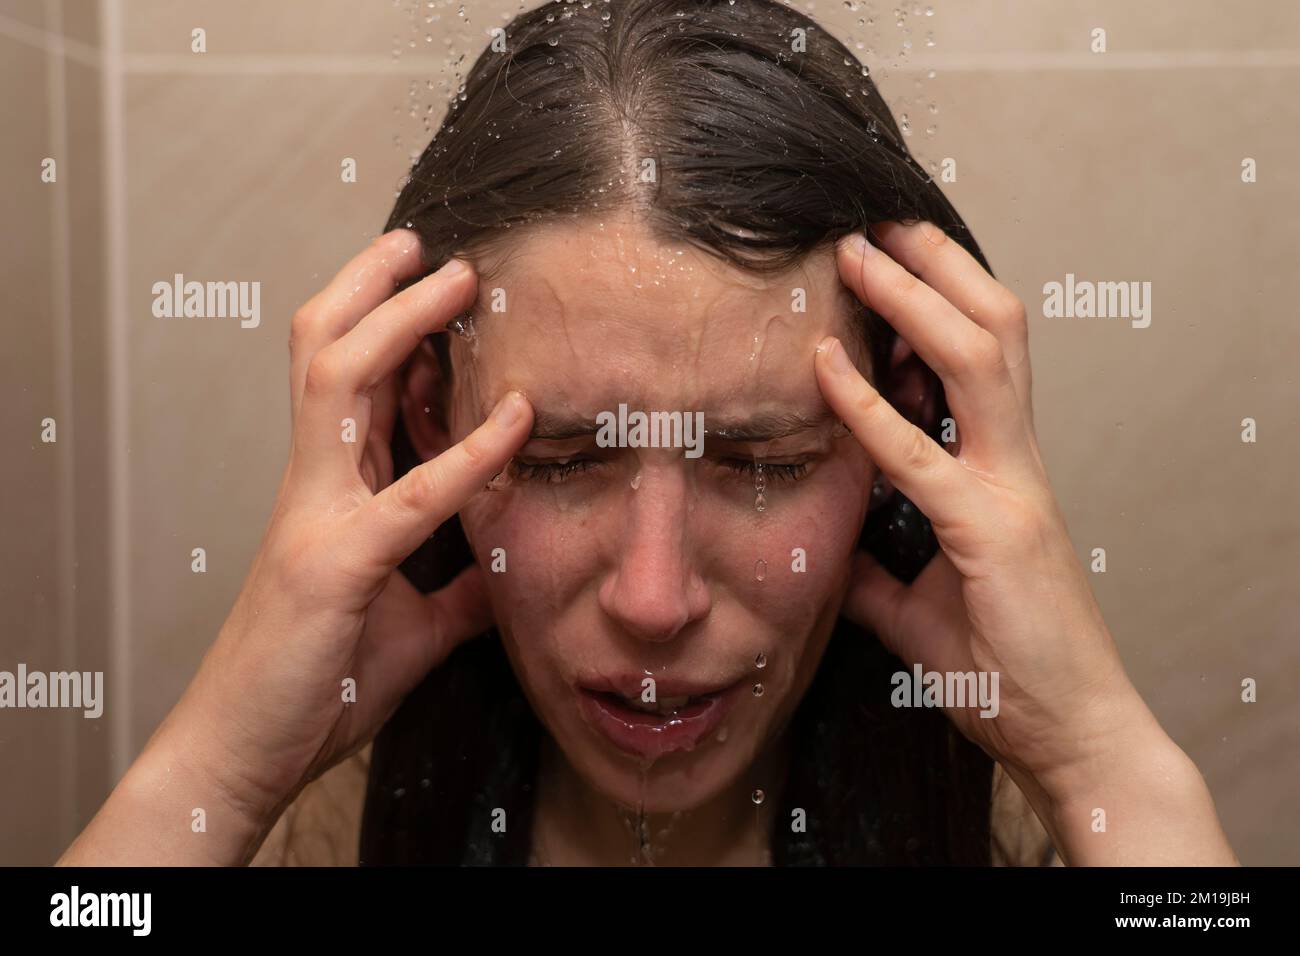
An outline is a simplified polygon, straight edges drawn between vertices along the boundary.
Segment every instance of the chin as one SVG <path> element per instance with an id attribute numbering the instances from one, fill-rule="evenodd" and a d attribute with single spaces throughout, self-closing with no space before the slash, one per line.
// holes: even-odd
<path id="1" fill-rule="evenodd" d="M 566 751 L 565 756 L 591 787 L 615 803 L 630 811 L 652 814 L 667 814 L 691 811 L 717 798 L 733 785 L 744 769 L 739 757 L 741 750 L 739 746 L 722 753 L 715 744 L 708 752 L 678 753 L 667 755 L 646 766 L 622 755 L 572 754 Z"/>

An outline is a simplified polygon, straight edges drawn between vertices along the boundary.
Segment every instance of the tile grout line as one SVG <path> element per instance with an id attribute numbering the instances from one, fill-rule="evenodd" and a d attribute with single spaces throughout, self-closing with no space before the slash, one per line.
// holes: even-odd
<path id="1" fill-rule="evenodd" d="M 64 179 L 56 179 L 52 204 L 51 259 L 55 381 L 57 425 L 64 433 L 56 488 L 61 510 L 56 522 L 60 573 L 58 642 L 60 670 L 80 670 L 76 634 L 75 552 L 76 546 L 76 420 L 73 397 L 73 357 L 70 296 L 70 219 L 68 193 L 69 151 L 66 62 L 59 40 L 62 36 L 62 0 L 45 0 L 44 10 L 52 47 L 46 51 L 46 102 L 51 151 Z M 61 729 L 61 743 L 65 764 L 59 768 L 60 812 L 67 843 L 76 835 L 79 782 L 78 735 L 70 720 Z"/>
<path id="2" fill-rule="evenodd" d="M 130 591 L 129 411 L 128 392 L 129 359 L 125 295 L 126 244 L 125 187 L 126 174 L 123 117 L 121 38 L 121 8 L 119 0 L 100 0 L 99 8 L 102 46 L 101 71 L 101 120 L 104 132 L 103 172 L 106 298 L 108 440 L 109 581 L 112 609 L 109 637 L 109 670 L 116 677 L 115 699 L 110 730 L 110 767 L 113 784 L 122 778 L 133 759 L 131 696 L 132 681 L 129 633 L 131 616 Z"/>
<path id="3" fill-rule="evenodd" d="M 881 72 L 945 71 L 954 72 L 1069 72 L 1227 68 L 1292 68 L 1300 66 L 1300 50 L 1267 49 L 1249 50 L 1118 51 L 1101 54 L 1079 51 L 1023 51 L 941 54 L 920 54 L 896 60 L 867 56 L 866 64 Z M 427 75 L 446 66 L 446 58 L 418 54 L 398 62 L 378 54 L 333 54 L 287 53 L 210 54 L 126 53 L 118 49 L 121 70 L 127 74 L 270 75 Z M 99 66 L 102 52 L 82 42 L 54 36 L 0 13 L 0 36 L 47 49 L 59 43 L 68 57 L 87 66 Z"/>
<path id="4" fill-rule="evenodd" d="M 84 65 L 92 67 L 99 67 L 99 52 L 92 47 L 80 41 L 72 40 L 57 34 L 25 24 L 5 14 L 0 14 L 0 36 L 52 53 L 67 57 Z M 63 20 L 60 16 L 60 29 Z"/>

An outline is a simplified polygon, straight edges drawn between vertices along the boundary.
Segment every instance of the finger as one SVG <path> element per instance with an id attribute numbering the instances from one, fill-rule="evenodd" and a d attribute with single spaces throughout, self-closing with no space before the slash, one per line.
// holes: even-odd
<path id="1" fill-rule="evenodd" d="M 360 558 L 384 567 L 395 567 L 491 480 L 527 440 L 533 421 L 532 407 L 520 392 L 510 391 L 498 403 L 489 418 L 470 435 L 434 459 L 416 467 L 349 515 L 348 520 L 357 524 L 351 539 L 356 541 Z"/>
<path id="2" fill-rule="evenodd" d="M 307 457 L 356 469 L 370 432 L 371 396 L 385 378 L 393 376 L 400 364 L 416 350 L 427 334 L 440 330 L 474 301 L 477 293 L 477 279 L 469 263 L 453 259 L 434 273 L 378 306 L 341 338 L 319 351 L 309 365 L 300 409 L 297 445 Z M 351 441 L 340 440 L 344 422 L 352 422 Z"/>
<path id="3" fill-rule="evenodd" d="M 400 283 L 418 275 L 423 269 L 420 237 L 412 231 L 399 229 L 380 236 L 342 268 L 327 286 L 300 308 L 292 320 L 290 338 L 290 367 L 291 411 L 296 419 L 309 364 L 317 352 L 343 335 L 367 314 L 392 295 Z"/>
<path id="4" fill-rule="evenodd" d="M 969 514 L 972 477 L 961 464 L 889 404 L 858 371 L 841 343 L 833 337 L 826 337 L 818 347 L 814 363 L 819 386 L 828 405 L 850 430 L 877 467 L 937 525 L 953 525 L 964 511 Z"/>
<path id="5" fill-rule="evenodd" d="M 999 282 L 959 243 L 951 240 L 945 231 L 928 221 L 905 225 L 895 221 L 872 225 L 872 231 L 882 249 L 893 259 L 941 295 L 964 315 L 994 335 L 1002 346 L 1007 366 L 1028 421 L 1032 423 L 1032 387 L 1027 318 L 1024 305 L 1017 296 Z"/>
<path id="6" fill-rule="evenodd" d="M 998 465 L 1026 465 L 1033 462 L 1021 407 L 998 340 L 957 311 L 945 298 L 868 242 L 859 232 L 845 238 L 838 248 L 839 268 L 846 284 L 864 304 L 876 311 L 900 334 L 944 383 L 945 394 L 957 420 L 962 457 L 979 461 L 986 470 Z"/>
<path id="7" fill-rule="evenodd" d="M 370 426 L 368 430 L 366 443 L 361 462 L 361 472 L 373 494 L 392 482 L 392 456 L 391 443 L 399 402 L 398 398 L 399 378 L 392 375 L 382 383 L 373 396 Z"/>
<path id="8" fill-rule="evenodd" d="M 487 631 L 494 621 L 482 573 L 477 565 L 471 565 L 443 588 L 427 595 L 421 594 L 400 572 L 394 572 L 380 597 L 372 604 L 367 621 L 367 643 L 361 652 L 365 655 L 365 666 L 382 687 L 391 688 L 397 697 L 404 696 L 420 683 L 430 670 L 440 665 L 457 646 Z"/>
<path id="9" fill-rule="evenodd" d="M 922 663 L 927 669 L 954 670 L 955 638 L 962 633 L 965 620 L 960 600 L 960 577 L 942 551 L 937 553 L 910 586 L 900 581 L 866 552 L 858 552 L 854 559 L 852 583 L 841 612 L 845 618 L 874 633 L 888 650 L 906 664 Z"/>

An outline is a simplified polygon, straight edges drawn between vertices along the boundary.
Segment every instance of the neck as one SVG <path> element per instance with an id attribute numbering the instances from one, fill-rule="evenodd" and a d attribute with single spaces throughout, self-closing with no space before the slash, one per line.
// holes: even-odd
<path id="1" fill-rule="evenodd" d="M 550 737 L 544 734 L 537 782 L 538 792 L 532 832 L 531 864 L 567 866 L 655 865 L 678 866 L 734 866 L 771 865 L 771 837 L 781 793 L 768 790 L 759 805 L 755 805 L 749 779 L 783 780 L 787 751 L 784 734 L 754 760 L 754 773 L 746 773 L 714 797 L 692 810 L 648 815 L 640 807 L 624 807 L 592 788 L 572 767 Z"/>

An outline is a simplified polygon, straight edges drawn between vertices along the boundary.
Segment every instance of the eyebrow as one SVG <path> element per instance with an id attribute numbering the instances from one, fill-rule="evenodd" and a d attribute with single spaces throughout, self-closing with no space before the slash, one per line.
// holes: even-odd
<path id="1" fill-rule="evenodd" d="M 761 412 L 742 417 L 732 417 L 724 419 L 705 417 L 705 437 L 736 443 L 758 443 L 787 437 L 831 423 L 836 417 L 830 408 L 825 407 L 811 418 L 792 412 Z M 566 415 L 539 409 L 535 412 L 534 426 L 530 436 L 532 440 L 557 441 L 597 434 L 599 427 L 595 420 L 580 416 Z"/>

